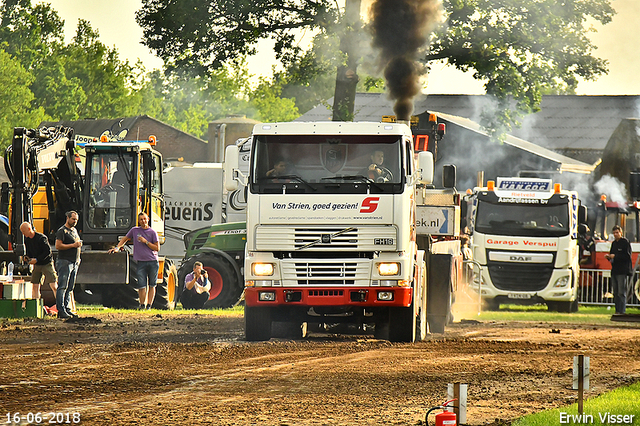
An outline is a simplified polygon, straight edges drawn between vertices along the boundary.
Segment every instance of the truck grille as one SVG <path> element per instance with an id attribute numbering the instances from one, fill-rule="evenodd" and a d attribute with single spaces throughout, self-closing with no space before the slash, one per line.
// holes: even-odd
<path id="1" fill-rule="evenodd" d="M 548 264 L 542 264 L 502 262 L 490 262 L 488 266 L 489 274 L 492 282 L 495 287 L 500 290 L 525 291 L 541 291 L 548 285 L 553 271 L 553 266 Z"/>
<path id="2" fill-rule="evenodd" d="M 325 260 L 315 260 L 311 262 L 299 260 L 284 260 L 281 265 L 284 283 L 291 283 L 299 285 L 368 285 L 368 280 L 370 268 L 370 262 L 366 259 L 362 261 L 356 260 L 351 260 L 345 261 L 329 259 Z"/>
<path id="3" fill-rule="evenodd" d="M 376 227 L 354 227 L 348 230 L 349 226 L 339 227 L 315 227 L 311 228 L 303 227 L 263 226 L 256 229 L 256 249 L 260 251 L 325 251 L 330 250 L 359 251 L 392 251 L 397 249 L 397 228 L 392 226 Z"/>

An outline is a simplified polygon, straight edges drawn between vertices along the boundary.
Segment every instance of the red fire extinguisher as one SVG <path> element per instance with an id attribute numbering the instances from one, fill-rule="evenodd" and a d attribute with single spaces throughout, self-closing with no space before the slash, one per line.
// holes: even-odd
<path id="1" fill-rule="evenodd" d="M 444 411 L 435 415 L 435 426 L 457 426 L 457 415 L 453 412 Z M 428 426 L 428 415 L 433 411 L 437 409 L 442 409 L 444 410 L 448 407 L 446 406 L 457 399 L 453 399 L 448 401 L 441 405 L 430 408 L 427 412 L 425 416 L 425 422 L 427 426 Z"/>

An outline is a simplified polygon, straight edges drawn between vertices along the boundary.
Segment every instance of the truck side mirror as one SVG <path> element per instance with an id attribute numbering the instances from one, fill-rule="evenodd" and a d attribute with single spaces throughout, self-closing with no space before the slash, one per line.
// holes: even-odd
<path id="1" fill-rule="evenodd" d="M 423 151 L 418 153 L 418 162 L 417 166 L 418 176 L 418 182 L 429 185 L 433 183 L 434 166 L 433 155 L 430 151 Z"/>
<path id="2" fill-rule="evenodd" d="M 443 188 L 455 188 L 456 184 L 456 166 L 452 164 L 448 164 L 443 166 Z"/>
<path id="3" fill-rule="evenodd" d="M 239 162 L 239 151 L 237 146 L 233 145 L 228 145 L 225 150 L 224 170 L 225 188 L 229 191 L 235 191 L 238 186 L 238 181 L 236 178 L 236 172 L 238 168 Z"/>
<path id="4" fill-rule="evenodd" d="M 579 205 L 578 208 L 578 224 L 587 223 L 587 207 L 582 205 Z"/>

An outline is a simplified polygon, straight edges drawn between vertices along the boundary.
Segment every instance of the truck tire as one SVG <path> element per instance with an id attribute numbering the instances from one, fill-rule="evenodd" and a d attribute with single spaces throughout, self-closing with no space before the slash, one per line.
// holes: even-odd
<path id="1" fill-rule="evenodd" d="M 272 323 L 271 318 L 271 308 L 265 307 L 245 307 L 244 313 L 245 321 L 245 339 L 248 341 L 265 341 L 271 339 L 271 327 Z"/>
<path id="2" fill-rule="evenodd" d="M 211 287 L 209 300 L 204 305 L 205 309 L 224 308 L 228 308 L 234 306 L 240 299 L 243 290 L 242 277 L 239 277 L 234 268 L 227 259 L 216 253 L 209 253 L 203 252 L 190 257 L 187 261 L 183 263 L 178 272 L 178 285 L 180 289 L 179 293 L 180 295 L 184 285 L 185 276 L 193 271 L 193 266 L 196 261 L 200 261 L 203 265 L 211 282 Z"/>
<path id="3" fill-rule="evenodd" d="M 416 316 L 414 310 L 413 303 L 411 307 L 391 307 L 389 311 L 389 341 L 394 342 L 406 342 L 411 343 L 415 341 L 416 337 L 417 325 Z"/>
<path id="4" fill-rule="evenodd" d="M 555 310 L 559 312 L 568 313 L 574 313 L 578 311 L 578 301 L 577 299 L 571 302 L 554 302 L 555 304 Z M 550 308 L 549 306 L 549 310 L 553 310 Z M 546 303 L 549 304 L 549 302 Z"/>
<path id="5" fill-rule="evenodd" d="M 170 310 L 174 309 L 178 300 L 178 293 L 177 289 L 178 275 L 176 268 L 172 260 L 165 258 L 163 273 L 163 279 L 162 283 L 156 286 L 156 295 L 152 305 L 154 309 Z"/>

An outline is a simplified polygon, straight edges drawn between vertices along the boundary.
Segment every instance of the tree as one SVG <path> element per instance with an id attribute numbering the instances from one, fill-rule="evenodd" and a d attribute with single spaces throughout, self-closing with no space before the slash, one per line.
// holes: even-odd
<path id="1" fill-rule="evenodd" d="M 37 126 L 44 117 L 44 112 L 42 108 L 34 109 L 30 106 L 34 95 L 29 89 L 29 85 L 33 78 L 22 66 L 18 61 L 0 48 L 0 148 L 3 154 L 5 148 L 11 143 L 14 127 L 26 127 Z"/>
<path id="2" fill-rule="evenodd" d="M 435 31 L 433 40 L 424 59 L 426 63 L 444 61 L 463 71 L 475 70 L 474 78 L 485 82 L 486 92 L 498 101 L 494 108 L 484 112 L 483 125 L 495 132 L 508 131 L 511 123 L 517 123 L 518 114 L 538 111 L 542 93 L 548 92 L 563 93 L 573 93 L 580 77 L 586 80 L 592 80 L 607 72 L 606 61 L 593 56 L 594 47 L 587 37 L 588 31 L 593 31 L 586 22 L 590 19 L 607 25 L 614 13 L 609 0 L 537 0 L 524 2 L 520 0 L 450 0 L 444 2 L 447 19 L 446 24 Z M 515 111 L 509 107 L 512 100 L 516 102 Z"/>
<path id="3" fill-rule="evenodd" d="M 518 120 L 509 101 L 516 100 L 515 110 L 524 113 L 535 111 L 540 101 L 542 91 L 550 89 L 571 91 L 575 86 L 578 78 L 593 79 L 606 72 L 606 62 L 593 56 L 594 47 L 588 39 L 588 19 L 606 24 L 614 13 L 609 0 L 479 0 L 444 0 L 444 24 L 434 30 L 427 46 L 417 46 L 427 51 L 422 57 L 427 67 L 437 61 L 445 61 L 463 71 L 474 70 L 474 77 L 484 82 L 487 93 L 495 97 L 499 103 L 492 115 L 486 115 L 483 124 L 494 129 L 503 130 Z M 196 74 L 220 67 L 223 63 L 233 60 L 235 56 L 255 53 L 257 40 L 274 37 L 276 56 L 286 65 L 294 63 L 303 53 L 295 44 L 295 30 L 316 31 L 326 34 L 339 34 L 350 29 L 357 33 L 357 22 L 346 18 L 345 10 L 360 0 L 346 0 L 346 9 L 341 9 L 331 0 L 261 0 L 250 2 L 231 0 L 143 0 L 143 7 L 136 14 L 144 33 L 144 43 L 173 67 L 185 67 Z M 413 10 L 423 10 L 423 3 L 431 0 L 398 0 L 391 3 L 397 8 L 382 18 L 382 23 L 394 24 L 400 35 Z M 352 43 L 345 43 L 342 64 L 355 73 L 359 53 Z"/>
<path id="4" fill-rule="evenodd" d="M 136 87 L 134 79 L 136 68 L 119 59 L 116 49 L 110 49 L 100 42 L 97 31 L 93 30 L 87 21 L 79 20 L 76 35 L 70 44 L 64 44 L 63 22 L 49 4 L 32 5 L 30 0 L 5 0 L 0 8 L 1 17 L 0 38 L 8 53 L 12 54 L 33 77 L 30 82 L 33 109 L 44 108 L 48 119 L 54 120 L 67 119 L 113 117 L 131 115 L 137 108 L 140 97 L 135 94 Z"/>

